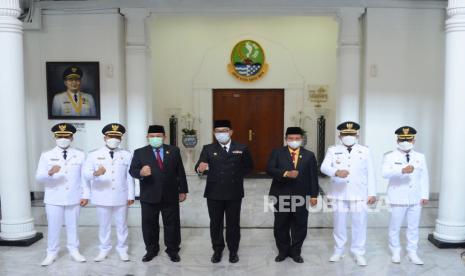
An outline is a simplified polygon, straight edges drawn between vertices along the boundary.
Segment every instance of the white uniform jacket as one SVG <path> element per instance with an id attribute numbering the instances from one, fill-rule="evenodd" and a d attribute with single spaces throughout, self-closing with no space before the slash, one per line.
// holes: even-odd
<path id="1" fill-rule="evenodd" d="M 410 161 L 407 162 L 406 154 L 398 150 L 396 150 L 385 153 L 382 168 L 382 173 L 383 177 L 389 180 L 387 192 L 388 199 L 391 204 L 408 205 L 418 204 L 421 199 L 429 199 L 429 177 L 427 165 L 424 155 L 413 150 L 409 152 Z M 414 171 L 410 174 L 402 174 L 402 169 L 411 164 L 414 168 Z"/>
<path id="2" fill-rule="evenodd" d="M 106 146 L 89 153 L 83 169 L 83 176 L 89 183 L 91 191 L 91 203 L 96 205 L 107 206 L 119 206 L 126 205 L 128 200 L 134 200 L 134 180 L 129 173 L 129 167 L 131 163 L 132 155 L 130 152 L 119 148 L 113 150 L 114 152 L 113 160 L 110 155 L 110 150 Z M 94 176 L 93 174 L 100 166 L 103 166 L 106 170 L 105 174 L 98 176 Z"/>
<path id="3" fill-rule="evenodd" d="M 84 179 L 81 176 L 82 166 L 85 160 L 85 153 L 77 149 L 71 148 L 66 149 L 67 153 L 66 161 L 63 156 L 63 149 L 56 147 L 51 150 L 43 153 L 42 152 L 38 165 L 36 173 L 36 180 L 44 185 L 44 203 L 54 205 L 72 205 L 79 204 L 81 198 L 84 199 L 89 199 L 89 190 Z M 48 171 L 56 164 L 62 168 L 52 176 L 48 176 Z"/>
<path id="4" fill-rule="evenodd" d="M 374 170 L 371 155 L 369 148 L 361 145 L 355 144 L 352 148 L 350 154 L 344 145 L 336 145 L 329 148 L 321 166 L 321 172 L 331 177 L 331 188 L 328 194 L 328 198 L 339 200 L 366 200 L 368 196 L 376 196 L 376 187 Z M 345 170 L 349 171 L 349 175 L 345 178 L 336 177 L 335 175 L 337 170 Z"/>

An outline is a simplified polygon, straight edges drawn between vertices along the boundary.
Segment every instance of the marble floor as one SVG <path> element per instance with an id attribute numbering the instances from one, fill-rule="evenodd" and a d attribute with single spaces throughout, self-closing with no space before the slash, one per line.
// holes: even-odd
<path id="1" fill-rule="evenodd" d="M 65 235 L 62 231 L 62 251 L 58 260 L 50 267 L 40 267 L 40 263 L 45 256 L 46 239 L 41 240 L 30 247 L 0 247 L 0 275 L 65 275 L 69 276 L 120 275 L 253 275 L 386 275 L 465 275 L 465 262 L 459 257 L 463 249 L 438 249 L 427 240 L 427 236 L 433 231 L 437 214 L 438 198 L 433 196 L 429 205 L 423 209 L 420 227 L 420 247 L 419 254 L 426 263 L 422 266 L 411 265 L 405 257 L 400 265 L 392 264 L 387 244 L 387 226 L 389 222 L 389 210 L 385 208 L 382 192 L 377 206 L 371 209 L 368 216 L 367 267 L 357 267 L 351 257 L 347 256 L 342 262 L 334 264 L 327 261 L 333 251 L 332 228 L 332 214 L 330 209 L 322 207 L 309 215 L 308 234 L 302 254 L 305 260 L 305 264 L 297 264 L 288 259 L 282 263 L 275 263 L 274 258 L 277 253 L 272 232 L 273 216 L 272 212 L 264 212 L 264 197 L 268 192 L 271 180 L 267 179 L 247 179 L 245 185 L 245 197 L 243 201 L 241 217 L 242 237 L 239 254 L 241 259 L 238 264 L 230 264 L 227 259 L 227 251 L 223 261 L 217 265 L 210 262 L 211 250 L 208 226 L 209 222 L 207 209 L 203 195 L 206 180 L 192 175 L 188 177 L 190 193 L 187 201 L 181 205 L 182 247 L 180 254 L 182 259 L 181 263 L 172 263 L 164 252 L 149 263 L 139 261 L 145 253 L 140 226 L 140 205 L 136 204 L 130 207 L 128 220 L 130 227 L 129 243 L 132 260 L 126 263 L 121 262 L 114 250 L 107 260 L 101 263 L 96 263 L 91 260 L 98 254 L 97 241 L 97 222 L 95 206 L 91 205 L 81 209 L 80 230 L 81 253 L 89 260 L 85 263 L 76 263 L 70 260 L 65 248 Z M 37 229 L 47 235 L 45 209 L 40 199 L 33 202 L 32 210 Z M 323 178 L 319 180 L 323 190 L 327 190 L 329 184 L 327 179 Z M 162 244 L 163 234 L 160 238 Z"/>
<path id="2" fill-rule="evenodd" d="M 80 227 L 81 253 L 89 259 L 86 263 L 77 263 L 70 260 L 66 251 L 62 249 L 59 259 L 52 265 L 48 267 L 39 267 L 40 263 L 45 254 L 46 240 L 43 239 L 30 247 L 21 248 L 17 247 L 0 247 L 0 275 L 65 275 L 69 276 L 88 275 L 208 275 L 366 275 L 465 275 L 465 264 L 460 257 L 460 249 L 438 249 L 427 241 L 427 235 L 433 230 L 429 228 L 421 228 L 420 250 L 419 254 L 426 263 L 422 266 L 417 266 L 410 263 L 404 258 L 401 264 L 391 264 L 387 244 L 387 228 L 368 228 L 367 255 L 368 267 L 358 267 L 348 255 L 339 263 L 329 263 L 328 259 L 332 251 L 332 244 L 331 229 L 326 228 L 314 229 L 309 229 L 307 239 L 303 247 L 302 255 L 306 261 L 302 264 L 297 264 L 288 259 L 282 263 L 275 263 L 274 258 L 277 252 L 274 243 L 272 229 L 243 229 L 239 254 L 241 259 L 238 264 L 230 264 L 226 257 L 220 264 L 211 264 L 210 259 L 211 254 L 208 228 L 182 228 L 182 234 L 183 242 L 180 254 L 182 259 L 180 263 L 172 263 L 164 252 L 149 263 L 144 263 L 140 260 L 144 253 L 141 231 L 140 227 L 131 227 L 129 241 L 132 260 L 126 263 L 120 261 L 116 253 L 112 251 L 110 257 L 101 263 L 96 263 L 91 260 L 99 252 L 96 244 L 97 238 L 97 228 L 92 226 Z M 46 233 L 46 227 L 38 227 L 39 231 Z M 63 235 L 61 244 L 65 246 L 65 239 Z"/>

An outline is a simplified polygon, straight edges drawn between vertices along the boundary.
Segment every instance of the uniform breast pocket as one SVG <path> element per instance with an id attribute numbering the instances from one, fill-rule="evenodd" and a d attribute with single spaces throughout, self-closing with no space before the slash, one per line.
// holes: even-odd
<path id="1" fill-rule="evenodd" d="M 119 169 L 128 168 L 130 164 L 125 160 L 121 160 L 117 161 L 115 165 L 118 166 Z"/>
<path id="2" fill-rule="evenodd" d="M 345 168 L 345 163 L 347 162 L 341 158 L 336 158 L 333 163 L 333 167 L 337 169 L 340 169 Z"/>

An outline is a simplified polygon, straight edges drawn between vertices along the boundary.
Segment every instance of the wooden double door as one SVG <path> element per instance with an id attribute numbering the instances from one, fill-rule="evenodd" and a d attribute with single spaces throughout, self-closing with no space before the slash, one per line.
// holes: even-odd
<path id="1" fill-rule="evenodd" d="M 213 89 L 213 120 L 219 120 L 226 119 L 231 121 L 233 131 L 234 131 L 232 139 L 248 146 L 251 152 L 255 167 L 253 173 L 258 174 L 264 174 L 266 171 L 267 162 L 271 152 L 275 148 L 283 145 L 284 125 L 284 89 Z"/>

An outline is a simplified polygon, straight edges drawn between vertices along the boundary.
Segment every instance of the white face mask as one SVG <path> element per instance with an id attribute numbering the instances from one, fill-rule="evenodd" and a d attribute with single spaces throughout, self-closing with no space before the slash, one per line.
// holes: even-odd
<path id="1" fill-rule="evenodd" d="M 406 152 L 411 150 L 413 147 L 413 143 L 406 141 L 398 143 L 398 149 L 399 149 Z"/>
<path id="2" fill-rule="evenodd" d="M 229 133 L 223 132 L 219 133 L 215 133 L 215 137 L 219 143 L 226 144 L 228 141 L 229 143 L 230 137 Z"/>
<path id="3" fill-rule="evenodd" d="M 287 144 L 290 148 L 295 149 L 299 148 L 302 144 L 302 141 L 300 140 L 295 140 L 293 141 L 287 141 Z"/>
<path id="4" fill-rule="evenodd" d="M 347 136 L 343 136 L 340 138 L 342 142 L 345 146 L 349 146 L 349 147 L 354 145 L 357 141 L 357 137 L 356 136 L 348 135 Z"/>
<path id="5" fill-rule="evenodd" d="M 69 147 L 71 143 L 71 139 L 65 138 L 57 138 L 56 141 L 56 145 L 61 148 L 64 149 L 68 148 Z"/>
<path id="6" fill-rule="evenodd" d="M 117 148 L 120 145 L 121 141 L 119 139 L 115 138 L 109 138 L 106 140 L 106 144 L 108 148 L 113 149 Z"/>

